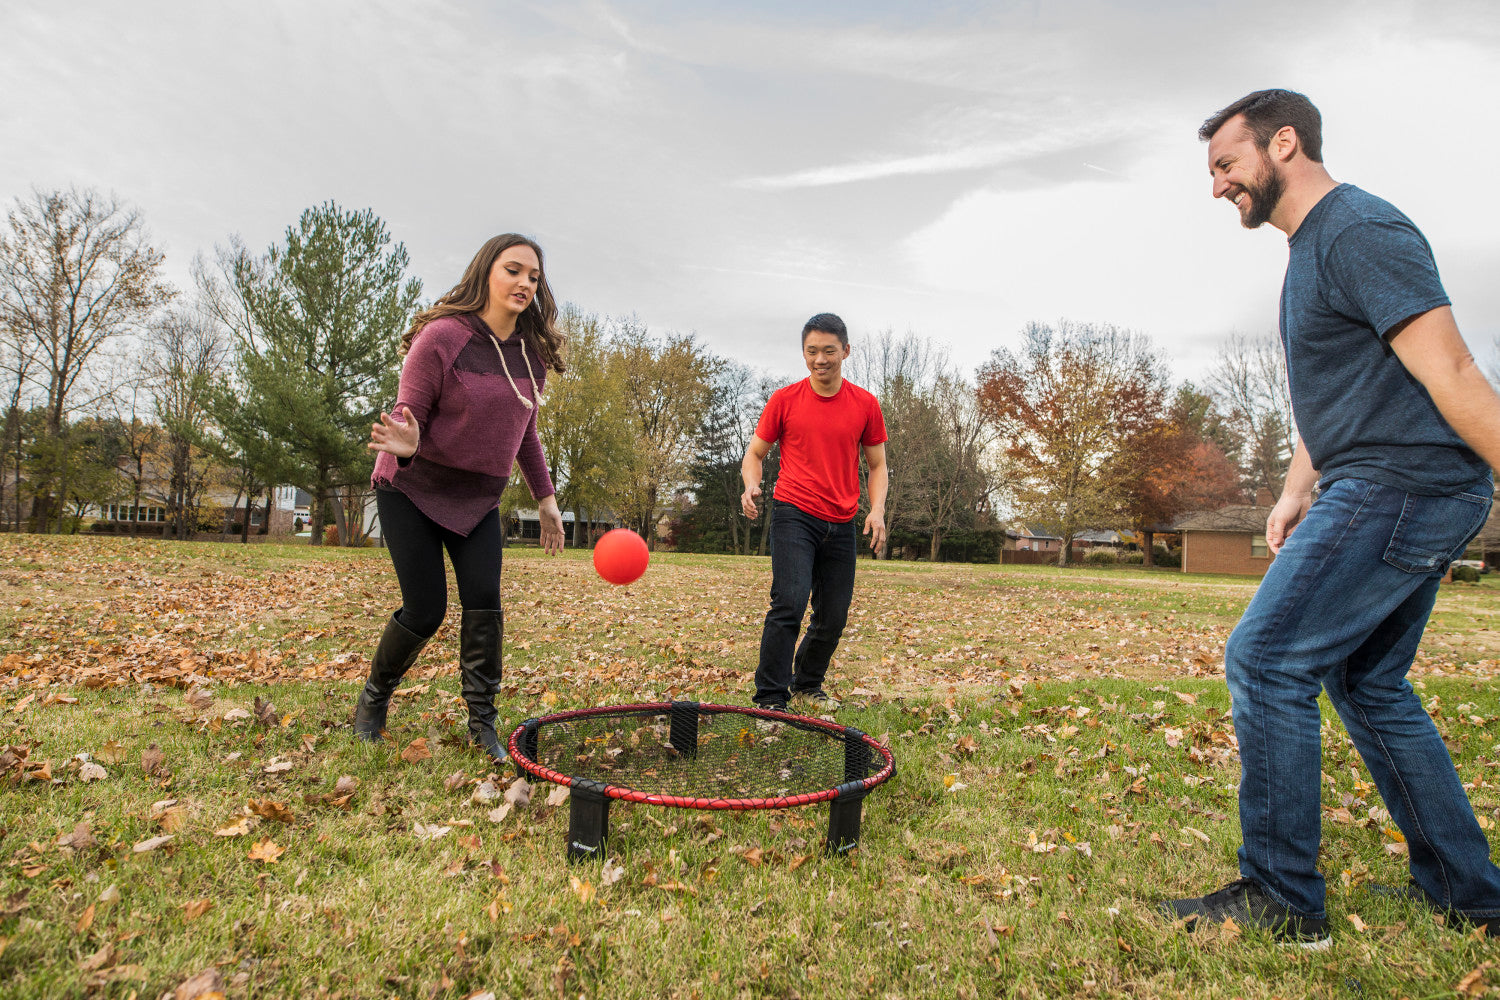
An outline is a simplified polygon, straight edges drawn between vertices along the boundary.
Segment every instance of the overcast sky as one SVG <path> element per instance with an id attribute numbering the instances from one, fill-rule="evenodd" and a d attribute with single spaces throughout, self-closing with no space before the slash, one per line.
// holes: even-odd
<path id="1" fill-rule="evenodd" d="M 885 327 L 938 340 L 970 371 L 1032 320 L 1106 321 L 1150 334 L 1180 378 L 1201 379 L 1228 333 L 1273 334 L 1286 239 L 1271 227 L 1245 232 L 1229 204 L 1212 199 L 1199 123 L 1249 90 L 1277 85 L 1305 91 L 1323 111 L 1329 171 L 1395 203 L 1427 233 L 1470 347 L 1489 360 L 1500 332 L 1500 217 L 1485 174 L 1500 158 L 1500 4 L 1490 0 L 1097 3 L 1032 0 L 1010 3 L 606 2 L 507 4 L 462 0 L 216 3 L 64 1 L 0 6 L 0 197 L 78 184 L 111 192 L 139 208 L 175 282 L 186 286 L 190 259 L 235 235 L 262 251 L 306 208 L 328 200 L 377 212 L 406 246 L 429 299 L 450 288 L 484 238 L 513 229 L 538 238 L 558 297 L 602 314 L 635 314 L 654 329 L 695 332 L 713 351 L 780 374 L 801 374 L 796 333 L 814 311 L 843 314 L 855 343 Z"/>

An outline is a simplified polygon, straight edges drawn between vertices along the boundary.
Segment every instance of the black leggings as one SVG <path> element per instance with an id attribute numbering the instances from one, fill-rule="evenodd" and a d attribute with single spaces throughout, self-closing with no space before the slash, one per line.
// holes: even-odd
<path id="1" fill-rule="evenodd" d="M 454 569 L 462 609 L 467 610 L 498 610 L 500 606 L 500 581 L 503 541 L 498 510 L 491 510 L 466 538 L 431 521 L 406 495 L 397 490 L 377 488 L 376 497 L 382 533 L 397 573 L 403 604 L 396 616 L 402 625 L 419 636 L 428 637 L 438 630 L 446 613 L 447 591 L 443 554 L 445 547 Z"/>

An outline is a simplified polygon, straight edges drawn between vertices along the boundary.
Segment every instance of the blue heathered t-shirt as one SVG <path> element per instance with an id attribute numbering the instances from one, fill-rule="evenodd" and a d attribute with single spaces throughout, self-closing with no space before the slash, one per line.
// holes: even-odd
<path id="1" fill-rule="evenodd" d="M 1281 297 L 1281 336 L 1286 353 L 1293 410 L 1303 442 L 1324 486 L 1340 478 L 1358 477 L 1418 494 L 1438 495 L 1460 491 L 1488 474 L 1488 466 L 1451 430 L 1426 391 L 1396 357 L 1384 336 L 1403 321 L 1448 303 L 1429 244 L 1414 224 L 1394 206 L 1349 184 L 1340 184 L 1319 201 L 1289 240 L 1290 254 Z"/>

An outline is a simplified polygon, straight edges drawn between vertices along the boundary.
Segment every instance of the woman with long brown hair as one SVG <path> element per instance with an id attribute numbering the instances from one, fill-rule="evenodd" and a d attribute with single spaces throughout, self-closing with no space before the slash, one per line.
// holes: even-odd
<path id="1" fill-rule="evenodd" d="M 494 697 L 500 685 L 503 618 L 499 599 L 503 534 L 497 507 L 513 467 L 518 463 L 539 510 L 542 548 L 553 555 L 564 546 L 563 527 L 536 424 L 548 369 L 562 373 L 564 339 L 556 329 L 557 306 L 544 274 L 541 247 L 525 236 L 504 233 L 489 240 L 474 257 L 458 285 L 415 318 L 401 343 L 405 356 L 396 406 L 373 426 L 369 448 L 379 452 L 372 477 L 383 535 L 397 574 L 403 603 L 386 624 L 354 714 L 355 738 L 380 740 L 391 695 L 446 614 L 445 549 L 453 566 L 462 609 L 460 632 L 461 693 L 469 709 L 469 739 L 501 763 L 507 756 L 495 730 Z"/>

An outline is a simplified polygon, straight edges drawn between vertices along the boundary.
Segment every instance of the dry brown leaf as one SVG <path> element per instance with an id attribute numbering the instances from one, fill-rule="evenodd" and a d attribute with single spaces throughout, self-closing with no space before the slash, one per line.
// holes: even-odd
<path id="1" fill-rule="evenodd" d="M 76 850 L 85 850 L 94 846 L 96 841 L 87 822 L 81 820 L 71 832 L 60 835 L 57 840 L 57 846 Z"/>
<path id="2" fill-rule="evenodd" d="M 742 859 L 753 866 L 758 866 L 762 864 L 764 853 L 761 848 L 757 847 L 748 850 L 741 854 Z"/>
<path id="3" fill-rule="evenodd" d="M 143 853 L 150 852 L 169 844 L 175 839 L 175 835 L 164 835 L 147 839 L 134 845 L 133 850 L 136 853 Z"/>
<path id="4" fill-rule="evenodd" d="M 358 786 L 358 779 L 349 775 L 344 775 L 339 778 L 335 784 L 333 795 L 340 796 L 352 795 L 356 790 Z"/>
<path id="5" fill-rule="evenodd" d="M 141 765 L 146 774 L 153 776 L 162 776 L 165 772 L 165 754 L 159 748 L 157 744 L 153 743 L 141 753 Z"/>
<path id="6" fill-rule="evenodd" d="M 172 1000 L 210 1000 L 210 995 L 217 993 L 221 995 L 226 983 L 217 968 L 212 966 L 180 984 L 172 995 Z"/>
<path id="7" fill-rule="evenodd" d="M 112 739 L 103 744 L 96 756 L 107 763 L 116 764 L 122 763 L 126 757 L 125 747 L 118 741 Z"/>
<path id="8" fill-rule="evenodd" d="M 96 905 L 91 903 L 85 910 L 75 925 L 75 932 L 81 934 L 86 933 L 90 928 L 94 920 L 96 913 Z"/>
<path id="9" fill-rule="evenodd" d="M 461 769 L 450 775 L 445 779 L 444 784 L 445 789 L 451 792 L 464 785 L 468 781 L 465 774 Z"/>
<path id="10" fill-rule="evenodd" d="M 433 824 L 423 824 L 419 822 L 413 825 L 413 831 L 418 839 L 435 840 L 444 836 L 451 832 L 452 827 Z"/>
<path id="11" fill-rule="evenodd" d="M 269 864 L 278 863 L 279 858 L 285 853 L 285 849 L 276 845 L 271 839 L 267 837 L 254 843 L 247 856 L 250 860 L 259 861 Z"/>
<path id="12" fill-rule="evenodd" d="M 568 800 L 570 794 L 570 790 L 569 786 L 557 785 L 549 793 L 546 799 L 546 806 L 553 807 L 559 806 Z"/>
<path id="13" fill-rule="evenodd" d="M 416 738 L 401 753 L 401 758 L 412 765 L 431 758 L 432 754 L 428 747 L 426 738 Z"/>
<path id="14" fill-rule="evenodd" d="M 92 762 L 86 762 L 80 767 L 79 776 L 83 782 L 88 783 L 106 779 L 108 775 L 105 769 L 101 766 Z"/>
<path id="15" fill-rule="evenodd" d="M 1347 913 L 1346 918 L 1357 933 L 1363 933 L 1367 930 L 1367 926 L 1360 916 L 1354 913 Z"/>
<path id="16" fill-rule="evenodd" d="M 691 886 L 679 882 L 673 881 L 674 882 L 663 883 L 656 886 L 660 890 L 672 892 L 679 892 L 694 896 L 698 895 L 697 890 Z"/>
<path id="17" fill-rule="evenodd" d="M 256 696 L 253 704 L 254 717 L 259 724 L 269 727 L 279 727 L 280 719 L 275 711 L 273 703 Z"/>
<path id="18" fill-rule="evenodd" d="M 106 943 L 100 949 L 81 960 L 78 964 L 80 970 L 84 972 L 92 972 L 110 965 L 114 964 L 115 950 L 113 944 Z"/>
<path id="19" fill-rule="evenodd" d="M 602 867 L 600 877 L 600 886 L 606 886 L 613 885 L 621 880 L 625 874 L 625 868 L 612 857 L 606 859 Z"/>
<path id="20" fill-rule="evenodd" d="M 185 920 L 190 922 L 202 916 L 212 908 L 214 904 L 211 899 L 205 897 L 200 899 L 190 901 L 182 905 Z"/>
<path id="21" fill-rule="evenodd" d="M 284 803 L 268 799 L 260 800 L 252 799 L 246 804 L 249 810 L 262 818 L 286 824 L 294 823 L 294 816 L 292 812 Z"/>
<path id="22" fill-rule="evenodd" d="M 221 837 L 235 837 L 247 835 L 250 831 L 252 822 L 250 817 L 242 816 L 234 822 L 214 831 L 214 836 Z"/>
<path id="23" fill-rule="evenodd" d="M 529 804 L 532 793 L 532 785 L 523 778 L 517 778 L 505 792 L 504 797 L 508 804 L 518 807 L 524 807 Z"/>
<path id="24" fill-rule="evenodd" d="M 204 687 L 200 685 L 195 685 L 186 692 L 184 698 L 189 707 L 199 712 L 203 712 L 213 704 L 213 695 Z"/>
<path id="25" fill-rule="evenodd" d="M 796 857 L 791 861 L 788 867 L 788 871 L 796 871 L 815 856 L 811 854 L 804 854 Z"/>
<path id="26" fill-rule="evenodd" d="M 1492 961 L 1486 961 L 1464 976 L 1454 988 L 1458 996 L 1476 997 L 1482 995 L 1486 987 L 1485 978 L 1487 971 L 1496 964 Z"/>

